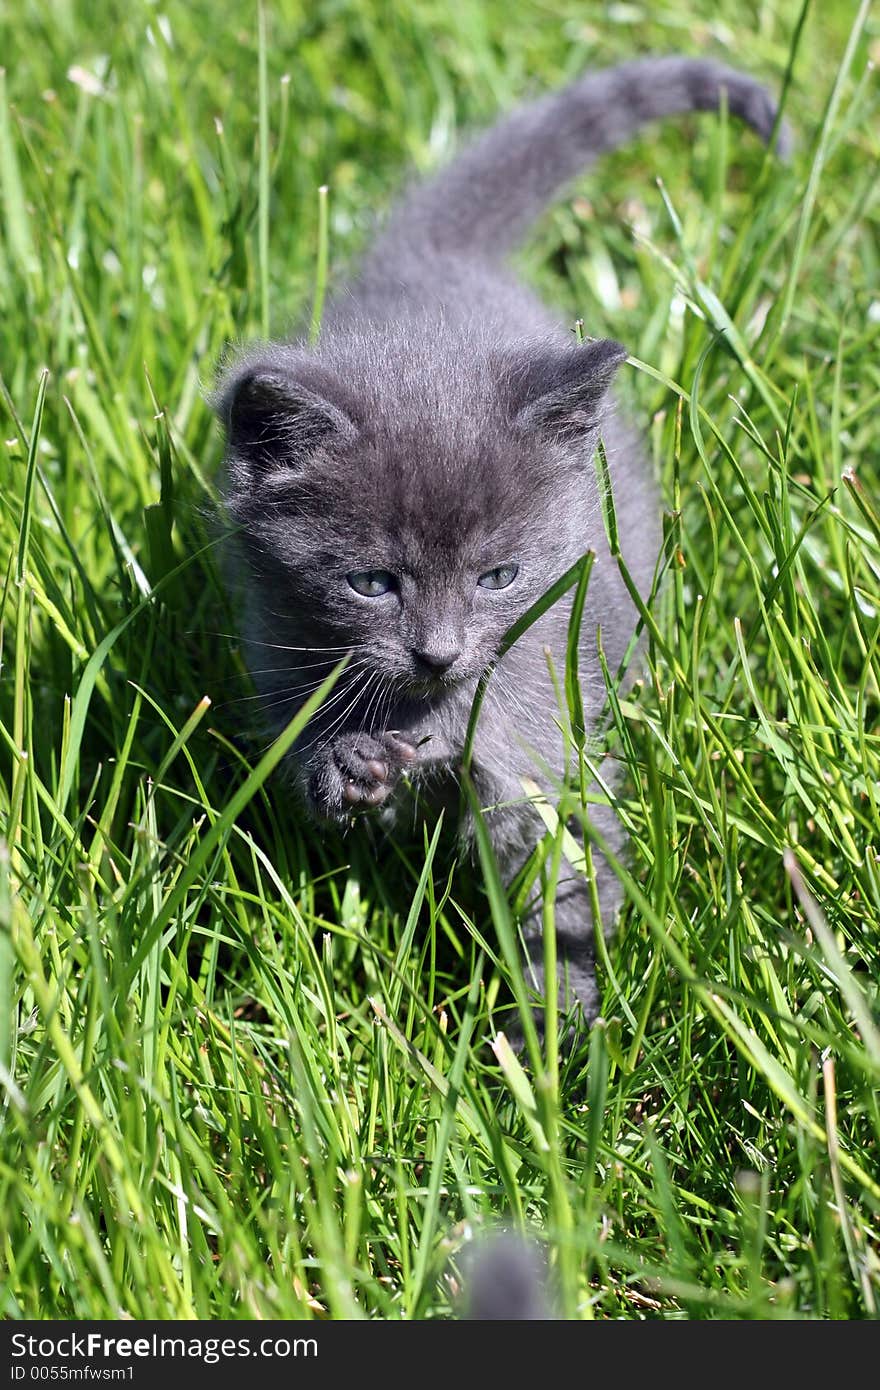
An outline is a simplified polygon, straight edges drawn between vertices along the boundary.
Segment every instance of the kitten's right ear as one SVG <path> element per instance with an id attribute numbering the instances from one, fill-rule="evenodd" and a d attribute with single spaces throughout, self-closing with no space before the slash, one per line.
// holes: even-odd
<path id="1" fill-rule="evenodd" d="M 617 342 L 610 340 L 595 340 L 581 344 L 533 350 L 507 363 L 506 388 L 508 406 L 518 427 L 527 432 L 537 431 L 562 441 L 578 440 L 598 429 L 605 410 L 610 385 L 617 370 L 626 357 L 626 350 Z"/>
<path id="2" fill-rule="evenodd" d="M 301 372 L 288 372 L 275 363 L 244 363 L 233 371 L 215 394 L 213 401 L 214 408 L 225 428 L 231 465 L 240 476 L 242 469 L 253 479 L 298 469 L 321 447 L 350 440 L 356 433 L 355 425 L 339 399 L 344 393 L 339 383 L 316 364 L 311 364 Z"/>

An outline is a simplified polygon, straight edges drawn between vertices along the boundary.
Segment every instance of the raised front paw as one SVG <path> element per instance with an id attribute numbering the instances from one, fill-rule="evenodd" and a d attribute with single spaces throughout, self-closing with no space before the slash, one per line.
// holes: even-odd
<path id="1" fill-rule="evenodd" d="M 338 736 L 324 751 L 324 756 L 309 778 L 309 797 L 315 811 L 326 818 L 342 819 L 353 812 L 378 807 L 389 797 L 404 769 L 415 761 L 417 753 L 416 747 L 397 733 L 389 732 L 379 735 L 354 732 Z"/>

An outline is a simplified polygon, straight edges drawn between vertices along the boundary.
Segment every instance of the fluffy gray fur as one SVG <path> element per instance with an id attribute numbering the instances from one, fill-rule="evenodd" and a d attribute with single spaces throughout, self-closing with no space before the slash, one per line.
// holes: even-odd
<path id="1" fill-rule="evenodd" d="M 226 503 L 237 532 L 243 639 L 268 723 L 278 730 L 345 652 L 352 656 L 346 673 L 293 752 L 291 766 L 305 805 L 317 817 L 344 821 L 354 810 L 378 808 L 390 820 L 401 803 L 400 777 L 440 797 L 455 779 L 477 680 L 495 659 L 507 628 L 588 548 L 595 552 L 580 653 L 585 712 L 595 721 L 605 696 L 595 646 L 598 625 L 611 671 L 626 657 L 636 617 L 606 542 L 592 457 L 600 434 L 608 455 L 625 561 L 643 592 L 650 584 L 658 548 L 658 504 L 637 435 L 614 411 L 608 388 L 626 353 L 613 341 L 576 344 L 550 311 L 508 273 L 503 258 L 549 201 L 592 160 L 660 116 L 718 108 L 724 91 L 730 110 L 768 140 L 777 114 L 773 98 L 751 78 L 709 61 L 668 56 L 635 62 L 589 76 L 506 117 L 434 179 L 408 193 L 355 276 L 329 303 L 317 348 L 294 342 L 255 346 L 228 368 L 214 399 L 227 433 Z M 562 672 L 570 601 L 557 604 L 501 659 L 490 681 L 474 744 L 473 773 L 501 869 L 511 877 L 543 833 L 543 824 L 521 789 L 526 774 L 551 791 L 563 774 L 563 745 L 545 652 Z M 562 882 L 556 906 L 561 1000 L 594 1017 L 593 928 L 584 882 Z M 373 597 L 354 592 L 347 575 L 386 571 L 395 586 Z M 615 878 L 600 864 L 599 892 L 604 922 L 609 925 L 620 902 Z M 537 989 L 543 991 L 538 913 L 524 925 Z M 593 812 L 598 829 L 619 848 L 615 816 L 607 806 Z M 485 588 L 480 577 L 511 564 L 519 567 L 508 587 Z"/>

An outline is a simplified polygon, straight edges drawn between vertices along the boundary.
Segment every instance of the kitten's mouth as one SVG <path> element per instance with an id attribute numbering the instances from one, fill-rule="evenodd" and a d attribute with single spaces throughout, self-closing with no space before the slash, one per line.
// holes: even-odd
<path id="1" fill-rule="evenodd" d="M 467 677 L 462 673 L 447 673 L 440 676 L 429 677 L 425 676 L 411 678 L 408 682 L 411 693 L 422 698 L 429 697 L 436 697 L 449 694 L 461 686 Z"/>

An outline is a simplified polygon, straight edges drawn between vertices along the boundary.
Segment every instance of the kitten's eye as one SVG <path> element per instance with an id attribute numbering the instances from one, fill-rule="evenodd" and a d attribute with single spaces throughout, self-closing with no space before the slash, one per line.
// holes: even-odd
<path id="1" fill-rule="evenodd" d="M 377 569 L 363 571 L 351 572 L 346 576 L 348 584 L 358 594 L 365 597 L 379 597 L 391 592 L 397 588 L 397 582 L 394 575 L 384 569 Z"/>
<path id="2" fill-rule="evenodd" d="M 478 580 L 479 587 L 495 590 L 507 588 L 518 575 L 519 564 L 512 563 L 497 567 L 482 574 Z"/>

